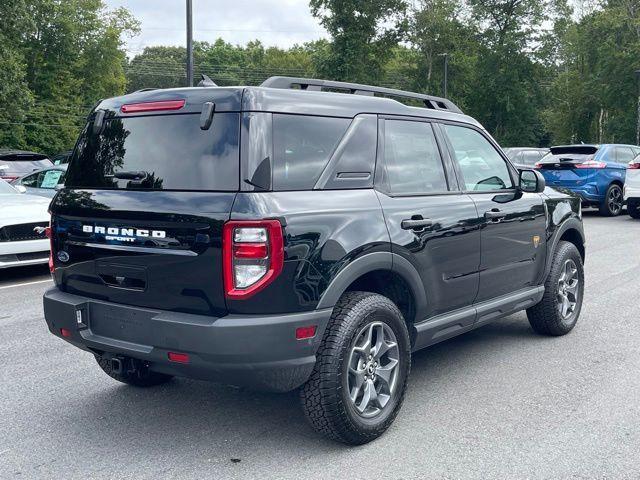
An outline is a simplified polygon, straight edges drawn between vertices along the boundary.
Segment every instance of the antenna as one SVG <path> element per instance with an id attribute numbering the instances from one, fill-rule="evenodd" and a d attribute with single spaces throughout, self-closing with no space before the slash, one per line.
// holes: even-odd
<path id="1" fill-rule="evenodd" d="M 204 74 L 201 74 L 201 79 L 197 85 L 199 87 L 216 87 L 218 86 L 211 78 Z"/>

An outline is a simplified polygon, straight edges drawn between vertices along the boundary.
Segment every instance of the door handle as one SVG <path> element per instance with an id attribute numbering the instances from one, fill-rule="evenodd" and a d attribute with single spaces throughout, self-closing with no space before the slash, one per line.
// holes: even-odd
<path id="1" fill-rule="evenodd" d="M 498 220 L 503 218 L 506 217 L 506 213 L 501 211 L 497 209 L 493 209 L 490 211 L 488 211 L 484 213 L 484 215 L 485 219 L 490 220 Z"/>
<path id="2" fill-rule="evenodd" d="M 432 226 L 432 222 L 430 219 L 418 218 L 408 219 L 402 220 L 401 224 L 401 228 L 405 230 L 422 230 L 428 227 Z"/>

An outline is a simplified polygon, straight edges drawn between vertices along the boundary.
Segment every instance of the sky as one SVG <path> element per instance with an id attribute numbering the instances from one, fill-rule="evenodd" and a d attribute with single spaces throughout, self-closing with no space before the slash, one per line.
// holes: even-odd
<path id="1" fill-rule="evenodd" d="M 266 46 L 277 46 L 285 48 L 327 36 L 326 32 L 312 16 L 309 9 L 308 0 L 193 0 L 193 16 L 194 40 L 214 42 L 219 37 L 230 43 L 243 45 L 252 40 L 258 39 Z M 158 45 L 185 45 L 186 39 L 185 0 L 104 0 L 109 8 L 124 6 L 141 22 L 141 33 L 135 37 L 126 39 L 129 57 L 139 53 L 147 46 Z"/>

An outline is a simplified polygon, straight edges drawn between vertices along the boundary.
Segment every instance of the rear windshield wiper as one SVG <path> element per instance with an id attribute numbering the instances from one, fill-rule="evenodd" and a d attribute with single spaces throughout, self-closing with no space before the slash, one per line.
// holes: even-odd
<path id="1" fill-rule="evenodd" d="M 129 180 L 143 182 L 148 176 L 149 178 L 149 173 L 145 171 L 120 171 L 114 173 L 110 175 L 105 175 L 106 178 L 113 178 L 125 180 Z"/>

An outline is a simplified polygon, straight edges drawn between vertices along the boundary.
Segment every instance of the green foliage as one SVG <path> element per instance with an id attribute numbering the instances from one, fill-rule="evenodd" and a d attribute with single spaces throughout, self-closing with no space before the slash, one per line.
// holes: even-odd
<path id="1" fill-rule="evenodd" d="M 136 33 L 138 24 L 124 8 L 107 12 L 101 0 L 34 0 L 30 1 L 10 0 L 0 6 L 0 20 L 3 24 L 0 39 L 3 48 L 0 54 L 0 146 L 23 148 L 52 154 L 72 147 L 87 113 L 98 99 L 123 93 L 126 85 L 124 70 L 123 34 Z"/>
<path id="2" fill-rule="evenodd" d="M 561 63 L 552 84 L 550 99 L 544 115 L 554 142 L 636 143 L 636 107 L 638 99 L 638 86 L 635 71 L 640 68 L 640 4 L 635 0 L 610 0 L 599 9 L 585 16 L 578 22 L 569 26 L 562 42 Z"/>
<path id="3" fill-rule="evenodd" d="M 329 47 L 329 52 L 318 64 L 320 74 L 334 79 L 368 83 L 380 81 L 384 64 L 389 58 L 393 49 L 403 37 L 407 24 L 405 16 L 407 2 L 403 0 L 310 0 L 311 14 L 320 19 L 321 23 L 331 35 L 333 40 Z"/>
<path id="4" fill-rule="evenodd" d="M 274 47 L 265 48 L 260 41 L 253 41 L 244 46 L 236 46 L 219 39 L 212 44 L 205 42 L 194 42 L 194 72 L 196 79 L 202 74 L 208 75 L 219 85 L 256 85 L 273 75 L 309 76 L 315 72 L 313 56 L 314 44 L 293 47 L 287 50 Z M 143 88 L 159 88 L 182 87 L 186 84 L 185 64 L 186 60 L 186 49 L 182 47 L 163 47 L 148 47 L 139 55 L 133 58 L 127 67 L 128 90 L 133 91 Z"/>
<path id="5" fill-rule="evenodd" d="M 640 68 L 640 2 L 636 0 L 599 0 L 587 14 L 575 21 L 567 0 L 342 0 L 310 0 L 310 10 L 332 37 L 285 49 L 265 46 L 258 39 L 241 46 L 220 40 L 194 43 L 195 75 L 206 74 L 220 85 L 257 85 L 272 75 L 318 77 L 366 83 L 439 95 L 444 94 L 444 53 L 448 59 L 448 96 L 469 114 L 479 119 L 504 147 L 576 142 L 635 142 L 638 87 L 635 71 Z M 123 41 L 139 30 L 137 21 L 124 9 L 106 10 L 102 0 L 2 0 L 0 10 L 0 146 L 19 147 L 52 153 L 72 147 L 88 110 L 98 99 L 144 88 L 182 87 L 186 84 L 185 65 L 186 53 L 184 47 L 152 46 L 130 60 L 125 57 Z"/>

